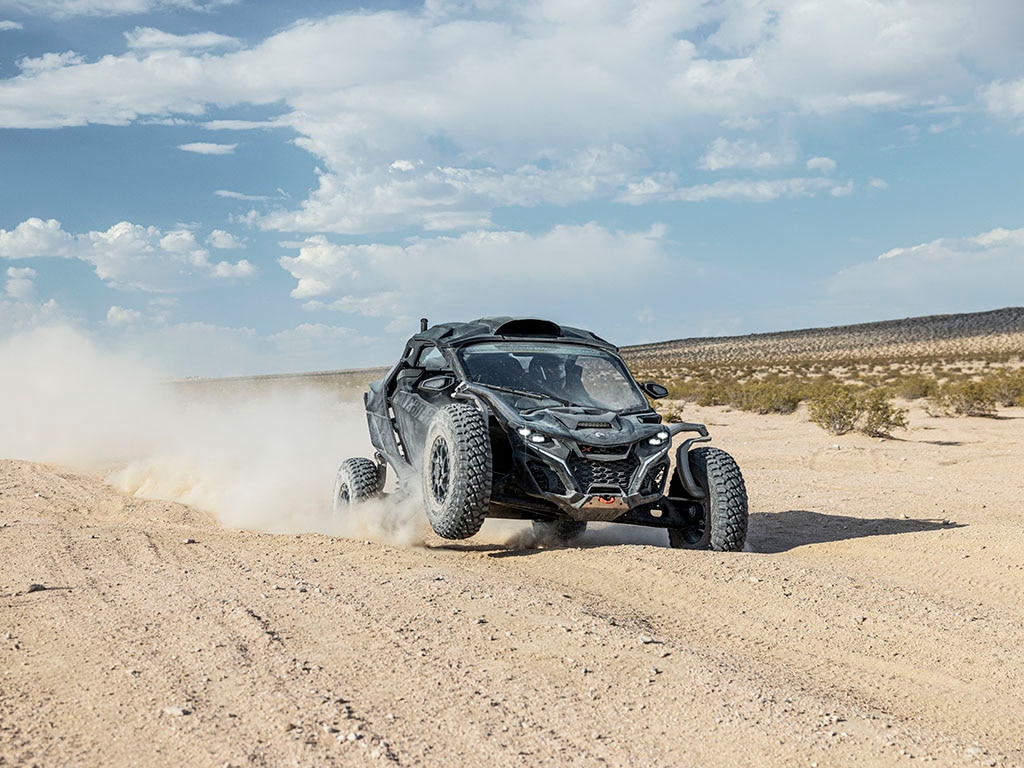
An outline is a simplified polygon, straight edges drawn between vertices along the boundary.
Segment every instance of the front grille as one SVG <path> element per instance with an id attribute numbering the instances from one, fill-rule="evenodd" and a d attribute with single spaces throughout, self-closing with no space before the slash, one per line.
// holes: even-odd
<path id="1" fill-rule="evenodd" d="M 639 460 L 634 456 L 614 461 L 595 461 L 573 455 L 568 458 L 568 466 L 581 491 L 587 493 L 592 485 L 609 486 L 617 486 L 625 493 L 628 489 L 631 480 L 639 465 Z"/>
<path id="2" fill-rule="evenodd" d="M 622 455 L 630 451 L 630 445 L 610 446 L 599 446 L 580 444 L 579 447 L 580 452 L 586 455 Z"/>

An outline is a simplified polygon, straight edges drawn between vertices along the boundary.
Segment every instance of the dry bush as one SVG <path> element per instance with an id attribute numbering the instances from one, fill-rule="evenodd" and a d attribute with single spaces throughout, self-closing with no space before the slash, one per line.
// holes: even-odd
<path id="1" fill-rule="evenodd" d="M 662 401 L 655 404 L 655 409 L 661 416 L 664 423 L 674 423 L 686 421 L 683 411 L 684 402 L 666 402 Z"/>
<path id="2" fill-rule="evenodd" d="M 761 361 L 717 361 L 711 365 L 678 363 L 644 371 L 638 378 L 667 381 L 671 399 L 692 402 L 702 406 L 725 406 L 761 414 L 792 414 L 801 402 L 823 402 L 833 409 L 857 409 L 847 401 L 836 401 L 837 387 L 856 393 L 885 391 L 888 396 L 872 395 L 874 399 L 860 403 L 860 410 L 851 427 L 845 427 L 850 418 L 841 414 L 821 415 L 827 423 L 836 420 L 835 428 L 884 435 L 905 426 L 906 411 L 889 405 L 889 396 L 912 400 L 925 400 L 925 411 L 932 415 L 994 416 L 996 406 L 1024 405 L 1024 370 L 1017 359 L 998 361 L 981 356 L 966 361 L 939 357 L 910 359 L 837 357 L 829 362 L 769 357 Z M 990 372 L 979 380 L 980 372 Z"/>
<path id="3" fill-rule="evenodd" d="M 941 387 L 936 394 L 928 398 L 927 412 L 932 415 L 949 415 L 983 417 L 996 417 L 996 399 L 983 382 L 969 380 L 950 382 Z"/>
<path id="4" fill-rule="evenodd" d="M 793 382 L 777 381 L 751 381 L 728 388 L 726 393 L 728 404 L 738 409 L 763 414 L 786 414 L 794 412 L 804 397 L 799 386 Z"/>
<path id="5" fill-rule="evenodd" d="M 929 397 L 935 394 L 938 385 L 934 378 L 920 374 L 912 374 L 900 378 L 890 385 L 897 396 L 910 400 L 916 400 Z"/>
<path id="6" fill-rule="evenodd" d="M 730 382 L 712 381 L 707 382 L 698 382 L 693 392 L 693 398 L 696 403 L 702 406 L 720 406 L 729 404 L 728 389 L 732 386 Z"/>
<path id="7" fill-rule="evenodd" d="M 897 429 L 907 429 L 907 409 L 895 407 L 886 392 L 882 390 L 874 390 L 859 394 L 862 412 L 858 429 L 862 433 L 872 437 L 891 437 L 892 432 Z"/>
<path id="8" fill-rule="evenodd" d="M 831 434 L 840 435 L 853 431 L 861 414 L 861 405 L 857 394 L 847 388 L 837 387 L 827 394 L 810 401 L 808 405 L 808 415 L 810 420 Z"/>
<path id="9" fill-rule="evenodd" d="M 893 406 L 887 392 L 883 390 L 856 390 L 846 387 L 838 387 L 826 394 L 808 402 L 808 416 L 811 421 L 832 434 L 841 435 L 856 430 L 871 437 L 890 437 L 894 430 L 907 428 L 907 410 Z"/>
<path id="10" fill-rule="evenodd" d="M 1016 405 L 1024 406 L 1024 370 L 1018 369 L 1013 370 L 1001 369 L 983 379 L 983 383 L 998 405 L 1005 407 L 1011 407 Z"/>

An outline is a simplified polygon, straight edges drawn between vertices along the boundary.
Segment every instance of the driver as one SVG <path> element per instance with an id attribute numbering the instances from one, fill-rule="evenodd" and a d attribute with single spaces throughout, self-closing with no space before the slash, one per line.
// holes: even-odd
<path id="1" fill-rule="evenodd" d="M 564 394 L 566 390 L 566 372 L 564 359 L 555 355 L 541 353 L 534 355 L 529 367 L 529 374 L 532 380 L 542 384 L 544 390 L 552 394 Z"/>

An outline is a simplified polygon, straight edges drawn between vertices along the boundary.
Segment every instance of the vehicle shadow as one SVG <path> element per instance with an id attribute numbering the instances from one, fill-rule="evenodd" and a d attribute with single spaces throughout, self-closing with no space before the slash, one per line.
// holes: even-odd
<path id="1" fill-rule="evenodd" d="M 668 537 L 664 529 L 602 523 L 592 523 L 589 529 L 581 536 L 567 543 L 538 540 L 528 529 L 509 535 L 505 541 L 498 543 L 445 542 L 431 545 L 431 549 L 437 549 L 476 553 L 495 558 L 529 556 L 560 549 L 593 549 L 619 545 L 642 545 L 668 547 Z"/>
<path id="2" fill-rule="evenodd" d="M 929 520 L 896 518 L 860 518 L 828 514 L 807 510 L 790 510 L 782 512 L 752 513 L 750 517 L 746 551 L 764 554 L 778 554 L 806 545 L 835 542 L 867 537 L 921 532 L 965 527 L 961 524 L 934 519 Z"/>
<path id="3" fill-rule="evenodd" d="M 807 545 L 836 542 L 874 536 L 881 536 L 959 528 L 966 525 L 939 519 L 863 518 L 828 514 L 807 510 L 790 510 L 770 513 L 751 513 L 744 552 L 763 554 L 779 554 Z M 621 545 L 669 546 L 665 530 L 627 525 L 607 524 L 587 531 L 584 535 L 568 544 L 539 542 L 527 532 L 511 536 L 504 543 L 474 543 L 448 542 L 431 545 L 432 549 L 477 553 L 494 558 L 523 557 L 559 549 L 590 549 Z"/>
<path id="4" fill-rule="evenodd" d="M 429 548 L 434 550 L 481 554 L 489 557 L 498 558 L 528 556 L 540 554 L 549 549 L 574 548 L 587 548 L 587 544 L 582 542 L 559 546 L 542 546 L 519 542 L 510 542 L 506 544 L 465 544 L 453 543 L 431 544 Z"/>

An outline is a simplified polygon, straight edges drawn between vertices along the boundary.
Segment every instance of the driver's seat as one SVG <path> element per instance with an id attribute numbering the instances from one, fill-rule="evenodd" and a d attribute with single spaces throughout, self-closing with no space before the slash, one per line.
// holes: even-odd
<path id="1" fill-rule="evenodd" d="M 512 357 L 506 353 L 490 354 L 480 360 L 480 364 L 477 370 L 477 380 L 482 383 L 499 386 L 520 387 L 524 382 L 524 372 L 522 366 Z"/>

